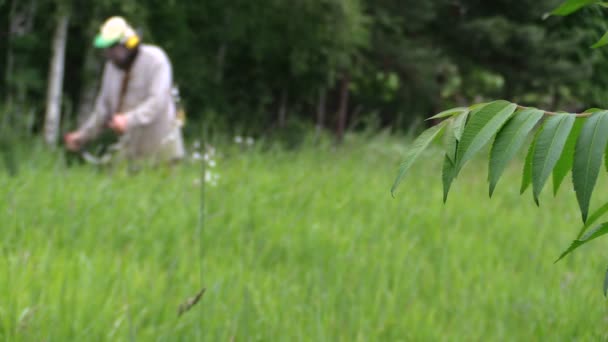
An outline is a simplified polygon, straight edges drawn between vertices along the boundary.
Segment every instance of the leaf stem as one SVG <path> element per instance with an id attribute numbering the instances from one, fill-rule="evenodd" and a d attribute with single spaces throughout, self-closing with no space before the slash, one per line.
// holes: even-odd
<path id="1" fill-rule="evenodd" d="M 588 117 L 592 115 L 594 113 L 568 113 L 576 117 Z M 555 112 L 543 110 L 544 114 L 544 115 L 553 116 L 563 114 L 565 113 Z M 533 107 L 529 107 L 518 105 L 517 104 L 517 109 L 529 109 Z"/>

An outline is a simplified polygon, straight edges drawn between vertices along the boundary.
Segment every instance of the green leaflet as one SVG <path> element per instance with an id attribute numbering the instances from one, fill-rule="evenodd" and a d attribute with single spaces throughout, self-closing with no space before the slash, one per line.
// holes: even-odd
<path id="1" fill-rule="evenodd" d="M 590 226 L 608 211 L 608 202 L 607 202 L 589 216 L 586 222 L 585 222 L 583 226 L 580 230 L 578 236 L 577 234 L 577 239 L 580 239 L 581 237 Z"/>
<path id="2" fill-rule="evenodd" d="M 491 103 L 486 102 L 484 103 L 480 103 L 472 105 L 468 108 L 472 111 L 476 111 L 489 104 Z"/>
<path id="3" fill-rule="evenodd" d="M 469 112 L 465 112 L 460 115 L 456 116 L 453 123 L 454 125 L 454 129 L 453 134 L 457 141 L 460 141 L 466 124 L 467 120 L 469 116 Z"/>
<path id="4" fill-rule="evenodd" d="M 585 120 L 584 118 L 576 118 L 575 122 L 564 147 L 564 150 L 553 171 L 553 192 L 555 197 L 563 180 L 568 173 L 572 168 L 574 158 L 574 154 L 576 142 L 579 136 Z"/>
<path id="5" fill-rule="evenodd" d="M 532 174 L 533 196 L 536 203 L 539 203 L 538 198 L 547 179 L 552 172 L 561 155 L 567 139 L 574 123 L 575 117 L 570 114 L 558 114 L 546 120 L 537 137 L 534 150 L 534 154 L 532 162 Z"/>
<path id="6" fill-rule="evenodd" d="M 454 124 L 454 120 L 452 117 L 447 125 L 445 133 L 443 135 L 443 142 L 445 146 L 446 156 L 450 157 L 452 161 L 454 160 L 457 143 L 457 139 L 453 136 L 455 135 L 454 131 L 455 129 Z"/>
<path id="7" fill-rule="evenodd" d="M 608 32 L 604 34 L 596 43 L 591 46 L 591 48 L 598 48 L 604 46 L 608 44 Z"/>
<path id="8" fill-rule="evenodd" d="M 574 240 L 568 249 L 562 253 L 558 259 L 555 262 L 559 261 L 579 247 L 599 237 L 608 233 L 608 222 L 605 222 L 600 225 L 596 227 L 580 239 Z"/>
<path id="9" fill-rule="evenodd" d="M 391 194 L 394 195 L 394 192 L 408 170 L 415 161 L 420 155 L 428 146 L 429 144 L 439 136 L 445 126 L 445 122 L 438 125 L 432 127 L 426 130 L 417 137 L 412 144 L 405 158 L 405 160 L 402 164 L 400 168 L 399 173 L 391 189 Z"/>
<path id="10" fill-rule="evenodd" d="M 608 111 L 603 111 L 592 114 L 586 121 L 583 127 L 577 142 L 574 157 L 572 176 L 574 187 L 581 212 L 583 222 L 587 221 L 587 216 L 589 208 L 590 199 L 596 183 L 602 160 L 608 141 Z"/>
<path id="11" fill-rule="evenodd" d="M 601 1 L 595 0 L 568 0 L 550 13 L 554 15 L 565 16 L 575 12 L 583 7 Z"/>
<path id="12" fill-rule="evenodd" d="M 447 156 L 451 159 L 452 163 L 456 163 L 457 151 L 457 147 L 461 139 L 462 134 L 466 123 L 469 116 L 469 112 L 465 112 L 461 114 L 452 118 L 449 127 L 450 132 L 447 137 L 447 142 L 446 146 Z"/>
<path id="13" fill-rule="evenodd" d="M 538 135 L 539 131 L 537 131 L 531 143 L 529 148 L 525 159 L 521 185 L 520 190 L 520 194 L 524 193 L 531 183 L 532 179 L 532 164 L 534 153 L 535 145 Z"/>
<path id="14" fill-rule="evenodd" d="M 608 146 L 607 144 L 606 148 L 604 160 L 605 166 L 606 171 L 608 172 Z"/>
<path id="15" fill-rule="evenodd" d="M 607 144 L 606 150 L 606 154 L 604 160 L 606 170 L 608 173 L 608 146 Z M 593 113 L 601 111 L 603 111 L 603 109 L 596 108 L 592 108 L 587 110 L 583 113 Z M 604 6 L 607 7 L 608 7 L 608 6 Z M 602 4 L 601 2 L 600 4 Z"/>
<path id="16" fill-rule="evenodd" d="M 586 110 L 582 113 L 595 113 L 600 111 L 604 111 L 604 109 L 596 108 L 590 108 Z"/>
<path id="17" fill-rule="evenodd" d="M 466 112 L 467 114 L 470 110 L 466 107 L 456 107 L 458 108 L 454 108 L 443 111 L 427 119 L 428 120 L 436 119 L 454 116 L 455 115 L 459 115 Z"/>
<path id="18" fill-rule="evenodd" d="M 455 161 L 458 142 L 455 138 L 449 136 L 448 141 L 446 147 L 446 157 L 448 157 L 453 164 Z"/>
<path id="19" fill-rule="evenodd" d="M 518 106 L 503 100 L 499 100 L 490 103 L 471 113 L 471 116 L 464 128 L 461 139 L 458 145 L 456 162 L 455 167 L 455 176 L 466 162 L 471 159 L 474 155 L 485 146 L 511 116 Z"/>
<path id="20" fill-rule="evenodd" d="M 604 109 L 595 108 L 591 108 L 582 113 L 594 113 L 602 111 L 604 111 Z M 608 145 L 607 144 L 606 151 L 606 155 L 607 155 L 604 159 L 605 165 L 606 170 L 608 171 Z M 608 7 L 606 4 L 607 3 L 597 3 L 605 7 Z M 607 34 L 608 36 L 608 33 Z"/>
<path id="21" fill-rule="evenodd" d="M 454 163 L 450 159 L 446 153 L 444 160 L 442 171 L 443 194 L 443 202 L 445 203 L 447 200 L 448 194 L 452 183 L 455 177 L 455 167 Z"/>
<path id="22" fill-rule="evenodd" d="M 452 118 L 451 122 L 449 126 L 447 135 L 446 152 L 444 157 L 444 161 L 442 169 L 443 199 L 444 204 L 446 202 L 451 185 L 454 179 L 454 164 L 456 160 L 456 154 L 459 141 L 468 115 L 468 111 L 456 117 Z"/>
<path id="23" fill-rule="evenodd" d="M 489 170 L 488 178 L 489 182 L 489 196 L 491 197 L 494 191 L 495 187 L 507 164 L 516 154 L 523 145 L 528 135 L 545 113 L 541 110 L 532 108 L 519 111 L 510 119 L 498 133 L 493 144 L 490 155 Z"/>

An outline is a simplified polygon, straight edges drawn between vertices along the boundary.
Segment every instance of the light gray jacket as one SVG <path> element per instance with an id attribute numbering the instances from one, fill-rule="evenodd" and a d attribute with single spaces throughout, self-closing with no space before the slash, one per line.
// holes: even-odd
<path id="1" fill-rule="evenodd" d="M 176 109 L 171 93 L 173 82 L 171 64 L 167 55 L 161 48 L 155 46 L 142 44 L 136 57 L 131 67 L 129 82 L 122 103 L 122 108 L 118 108 L 121 89 L 125 72 L 110 62 L 106 63 L 103 74 L 101 89 L 97 99 L 94 111 L 79 129 L 86 141 L 93 139 L 106 127 L 112 115 L 116 113 L 124 113 L 127 117 L 127 130 L 121 137 L 119 143 L 120 154 L 130 160 L 148 158 L 160 161 L 183 158 L 184 154 L 183 140 L 180 127 L 176 118 Z"/>

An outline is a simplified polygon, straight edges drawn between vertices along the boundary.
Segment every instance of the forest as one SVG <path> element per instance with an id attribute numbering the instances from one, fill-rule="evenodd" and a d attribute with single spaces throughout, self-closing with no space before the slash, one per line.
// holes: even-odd
<path id="1" fill-rule="evenodd" d="M 105 0 L 0 0 L 0 114 L 6 127 L 9 122 L 12 131 L 28 135 L 41 133 L 50 114 L 50 90 L 53 85 L 56 110 L 63 132 L 89 115 L 98 87 L 103 60 L 91 41 L 104 20 L 111 15 L 122 15 L 136 27 L 145 42 L 162 46 L 170 56 L 189 122 L 186 132 L 191 132 L 203 122 L 213 129 L 221 132 L 259 136 L 314 130 L 331 132 L 339 141 L 347 131 L 388 129 L 395 132 L 417 130 L 424 120 L 443 109 L 498 98 L 543 108 L 575 111 L 582 108 L 607 107 L 605 94 L 608 89 L 608 49 L 589 49 L 607 29 L 603 8 L 594 5 L 567 17 L 548 16 L 549 12 L 559 4 L 559 0 L 486 1 L 474 0 L 313 0 L 209 1 Z M 60 75 L 52 65 L 63 65 Z M 49 142 L 57 141 L 57 137 L 48 137 Z"/>

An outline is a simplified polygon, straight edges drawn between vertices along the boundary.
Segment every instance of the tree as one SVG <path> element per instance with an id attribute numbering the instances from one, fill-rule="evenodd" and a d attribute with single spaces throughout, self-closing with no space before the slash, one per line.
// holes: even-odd
<path id="1" fill-rule="evenodd" d="M 577 114 L 562 112 L 554 112 L 523 106 L 503 100 L 499 100 L 466 107 L 454 108 L 435 115 L 430 119 L 444 119 L 441 123 L 426 130 L 415 139 L 402 165 L 391 190 L 394 192 L 408 170 L 426 147 L 444 134 L 448 142 L 445 150 L 442 174 L 445 203 L 452 183 L 466 163 L 491 142 L 488 177 L 490 197 L 507 164 L 525 144 L 529 135 L 534 132 L 525 161 L 520 192 L 524 193 L 531 185 L 534 201 L 539 205 L 539 196 L 550 176 L 553 180 L 553 192 L 555 196 L 567 173 L 571 171 L 573 184 L 580 210 L 583 224 L 576 238 L 555 262 L 560 260 L 581 246 L 608 233 L 608 222 L 595 223 L 608 212 L 608 202 L 589 215 L 591 197 L 604 159 L 605 167 L 608 173 L 608 110 L 592 108 Z M 569 0 L 553 11 L 553 15 L 569 15 L 585 6 L 601 2 L 586 0 Z M 608 33 L 593 46 L 598 47 L 608 44 Z M 608 292 L 608 272 L 603 292 Z"/>
<path id="2" fill-rule="evenodd" d="M 45 122 L 44 130 L 46 143 L 51 146 L 56 146 L 59 135 L 61 115 L 61 101 L 63 93 L 63 84 L 65 57 L 65 52 L 67 41 L 67 35 L 69 19 L 69 9 L 64 9 L 60 13 L 58 17 L 57 27 L 53 39 L 53 46 L 49 77 L 49 84 L 47 92 L 47 100 Z"/>

